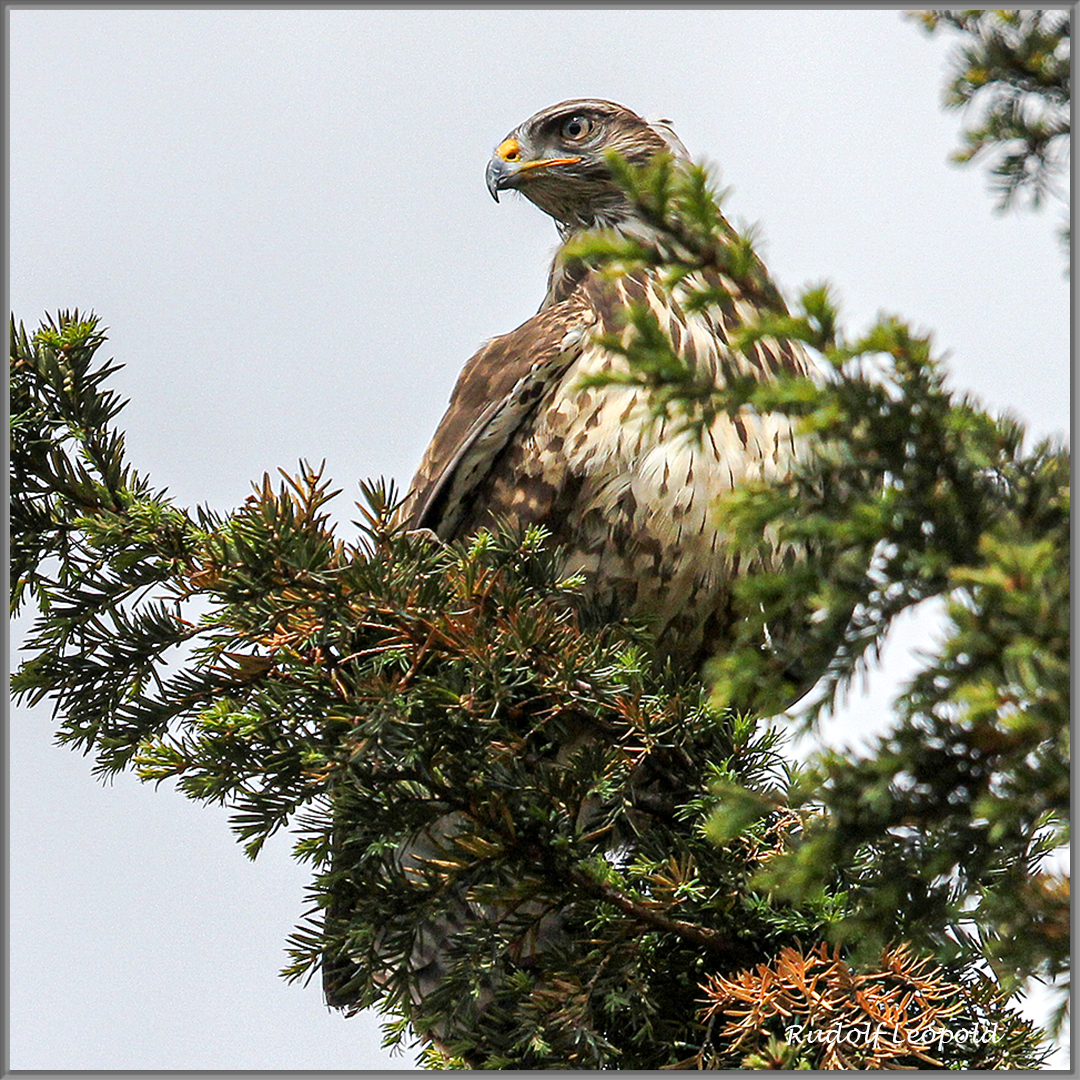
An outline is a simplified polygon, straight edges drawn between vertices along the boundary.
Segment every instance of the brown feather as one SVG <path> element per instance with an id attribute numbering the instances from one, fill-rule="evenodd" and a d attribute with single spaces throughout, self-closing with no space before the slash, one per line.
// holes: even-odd
<path id="1" fill-rule="evenodd" d="M 592 598 L 613 618 L 628 616 L 654 623 L 661 651 L 682 663 L 697 664 L 724 642 L 732 624 L 730 581 L 736 571 L 727 551 L 715 506 L 721 494 L 747 479 L 786 477 L 800 448 L 787 419 L 747 412 L 718 416 L 698 444 L 651 418 L 643 390 L 621 386 L 581 389 L 581 376 L 604 369 L 625 371 L 624 362 L 592 341 L 595 332 L 620 333 L 626 302 L 649 303 L 664 326 L 677 330 L 685 351 L 722 383 L 725 366 L 768 379 L 779 369 L 807 372 L 807 358 L 792 348 L 765 341 L 750 359 L 727 348 L 726 333 L 738 316 L 716 310 L 707 317 L 686 314 L 647 275 L 610 280 L 592 272 L 579 281 L 568 298 L 544 309 L 516 330 L 489 343 L 466 364 L 445 415 L 419 468 L 405 513 L 412 528 L 428 528 L 444 539 L 466 536 L 501 519 L 520 524 L 543 524 L 566 549 L 566 572 L 584 572 Z"/>
<path id="2" fill-rule="evenodd" d="M 722 411 L 698 440 L 676 433 L 676 425 L 652 419 L 645 392 L 632 386 L 581 387 L 582 375 L 626 370 L 624 360 L 595 343 L 595 332 L 622 334 L 627 303 L 648 304 L 680 353 L 722 385 L 730 370 L 768 380 L 780 371 L 809 372 L 809 360 L 801 349 L 765 339 L 749 357 L 729 349 L 728 334 L 754 306 L 729 279 L 711 279 L 728 298 L 706 312 L 691 313 L 648 272 L 611 280 L 558 253 L 541 310 L 515 330 L 489 342 L 466 364 L 402 508 L 403 521 L 447 540 L 467 536 L 499 519 L 545 525 L 565 552 L 565 573 L 583 573 L 591 599 L 612 618 L 629 617 L 654 623 L 658 649 L 685 668 L 693 668 L 727 641 L 735 621 L 731 582 L 750 565 L 730 550 L 718 503 L 724 493 L 750 480 L 783 481 L 804 448 L 788 419 L 745 410 L 732 416 Z M 487 174 L 492 193 L 513 186 L 554 217 L 564 238 L 597 224 L 647 234 L 649 225 L 633 218 L 627 199 L 608 174 L 603 151 L 613 148 L 637 164 L 664 150 L 686 155 L 666 121 L 654 127 L 620 105 L 590 99 L 553 105 L 517 128 L 503 144 L 514 159 L 494 155 Z M 498 922 L 507 908 L 470 902 L 462 887 L 454 887 L 442 913 L 419 929 L 407 966 L 413 999 L 421 1003 L 447 972 L 449 939 L 470 921 Z M 460 828 L 459 813 L 441 816 L 398 855 L 403 870 L 430 857 Z M 561 932 L 558 916 L 551 916 L 513 949 L 517 962 L 534 961 Z M 323 975 L 329 1002 L 348 1005 L 349 960 L 328 957 Z M 796 553 L 775 543 L 768 561 L 780 566 Z M 429 1036 L 453 1035 L 440 1021 L 426 1028 Z"/>
<path id="3" fill-rule="evenodd" d="M 613 618 L 627 616 L 653 622 L 660 651 L 692 666 L 722 645 L 732 626 L 731 580 L 746 569 L 730 555 L 717 505 L 723 493 L 749 480 L 783 481 L 802 450 L 789 421 L 779 416 L 721 412 L 698 443 L 651 417 L 644 391 L 626 386 L 581 389 L 582 375 L 626 371 L 625 361 L 596 344 L 595 333 L 624 334 L 627 305 L 647 305 L 683 355 L 722 386 L 729 372 L 770 380 L 781 371 L 807 373 L 811 364 L 801 348 L 764 339 L 749 356 L 728 348 L 728 334 L 756 309 L 753 298 L 742 295 L 735 282 L 719 274 L 695 274 L 687 284 L 715 286 L 721 300 L 705 312 L 688 312 L 649 270 L 611 279 L 564 255 L 565 244 L 553 261 L 545 299 L 538 313 L 515 330 L 488 343 L 467 363 L 415 478 L 402 515 L 413 528 L 428 528 L 444 539 L 466 536 L 499 520 L 546 526 L 566 553 L 566 571 L 584 573 L 591 598 Z M 612 149 L 639 164 L 662 152 L 686 153 L 666 123 L 655 127 L 613 102 L 582 98 L 542 110 L 507 137 L 513 161 L 495 155 L 489 173 L 497 187 L 515 187 L 555 218 L 564 237 L 598 224 L 640 234 L 648 231 L 610 175 L 604 153 Z M 789 553 L 778 547 L 771 558 L 781 562 Z M 774 288 L 765 281 L 770 300 L 780 302 Z"/>

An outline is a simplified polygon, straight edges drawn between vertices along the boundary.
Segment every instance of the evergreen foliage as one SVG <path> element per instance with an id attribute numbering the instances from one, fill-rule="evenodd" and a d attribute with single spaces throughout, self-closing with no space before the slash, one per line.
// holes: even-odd
<path id="1" fill-rule="evenodd" d="M 959 741 L 997 742 L 982 748 L 995 784 L 977 792 L 939 780 L 938 791 L 897 785 L 884 756 L 874 762 L 834 763 L 821 787 L 784 762 L 775 730 L 745 711 L 754 695 L 721 663 L 719 685 L 740 708 L 710 702 L 702 686 L 654 668 L 643 630 L 597 624 L 578 600 L 579 582 L 557 579 L 555 559 L 537 530 L 439 546 L 393 525 L 394 492 L 369 484 L 360 539 L 350 545 L 336 539 L 323 506 L 332 494 L 319 473 L 307 467 L 275 488 L 267 477 L 231 516 L 177 509 L 124 462 L 119 401 L 103 386 L 113 368 L 93 359 L 103 340 L 94 318 L 64 313 L 33 336 L 12 325 L 14 610 L 31 595 L 42 609 L 14 689 L 33 700 L 50 695 L 61 718 L 60 739 L 95 753 L 100 772 L 132 768 L 145 780 L 174 779 L 193 798 L 232 806 L 234 827 L 252 855 L 274 830 L 293 823 L 299 857 L 314 860 L 313 909 L 293 938 L 293 978 L 313 971 L 323 959 L 336 974 L 338 998 L 354 1007 L 378 1003 L 443 1034 L 442 1047 L 460 1060 L 492 1066 L 828 1065 L 848 1017 L 837 1004 L 800 1029 L 802 1041 L 784 1042 L 782 987 L 763 996 L 757 1020 L 717 1024 L 724 1015 L 721 989 L 863 919 L 892 939 L 918 938 L 924 952 L 902 956 L 900 981 L 918 979 L 956 911 L 930 890 L 915 897 L 928 853 L 912 829 L 894 836 L 897 802 L 917 797 L 940 842 L 980 834 L 957 791 L 974 801 L 1002 796 L 984 829 L 1002 855 L 986 867 L 984 845 L 958 867 L 983 889 L 986 912 L 1021 923 L 1030 971 L 1055 957 L 1032 831 L 1053 821 L 1063 793 L 1042 783 L 1045 739 L 1056 737 L 1058 673 L 1045 654 L 1046 603 L 1026 578 L 1009 592 L 982 561 L 951 578 L 935 530 L 891 570 L 913 601 L 953 583 L 993 589 L 994 605 L 964 605 L 967 617 L 997 627 L 998 643 L 1013 648 L 1025 626 L 1026 679 L 1009 691 L 1037 695 L 1042 727 L 1013 722 L 1028 702 L 1013 705 L 1003 723 L 984 670 L 1007 662 L 985 626 L 972 627 L 986 643 L 979 654 L 945 650 L 941 664 L 984 692 L 950 741 L 898 748 L 947 759 Z M 908 528 L 900 480 L 883 485 L 860 449 L 825 458 L 861 487 L 851 501 L 796 517 L 840 571 L 812 561 L 819 591 L 810 598 L 835 624 L 834 604 L 854 627 L 844 637 L 828 679 L 839 688 L 878 640 L 871 620 L 850 619 L 874 590 L 892 596 L 879 548 L 881 520 Z M 1037 1061 L 1036 1033 L 978 980 L 979 947 L 967 937 L 944 958 L 950 1028 L 984 1033 L 927 1051 L 925 1010 L 895 1018 L 896 1064 L 1029 1065 Z M 1061 478 L 1030 468 L 1026 489 L 999 464 L 1018 441 L 989 438 L 986 418 L 971 421 L 994 447 L 979 494 L 1000 504 L 1024 490 L 1023 527 L 1040 529 L 1042 564 L 1054 562 L 1060 504 L 1035 494 Z M 427 927 L 459 918 L 462 895 L 498 919 L 478 919 L 457 935 L 450 976 L 419 1008 L 409 996 L 402 963 Z M 772 391 L 774 408 L 794 404 L 837 443 L 847 427 L 836 399 L 857 382 L 840 378 L 820 401 L 802 383 Z M 747 606 L 784 601 L 805 608 L 807 582 L 750 581 Z M 761 500 L 798 505 L 798 484 L 786 493 L 749 492 L 729 508 L 741 521 L 765 512 Z M 404 866 L 399 852 L 420 834 L 437 840 L 427 864 Z M 913 482 L 955 529 L 956 494 Z M 776 695 L 758 648 L 743 649 L 755 686 Z M 1027 748 L 1008 803 L 1001 764 Z M 824 298 L 791 328 L 834 323 Z M 878 792 L 868 806 L 858 770 L 874 772 Z M 925 378 L 922 402 L 908 401 L 917 417 L 940 386 Z M 558 929 L 541 952 L 528 953 L 554 919 Z M 733 273 L 756 273 L 754 260 L 737 255 Z M 936 675 L 920 691 L 949 701 Z M 876 505 L 889 491 L 889 514 L 850 509 Z M 668 377 L 667 407 L 679 406 L 678 385 Z M 876 604 L 877 619 L 905 606 Z M 433 1063 L 447 1064 L 442 1051 L 428 1050 Z"/>
<path id="2" fill-rule="evenodd" d="M 953 156 L 958 163 L 990 158 L 992 185 L 1004 210 L 1025 194 L 1037 208 L 1049 195 L 1068 197 L 1054 182 L 1067 163 L 1071 126 L 1070 103 L 1071 84 L 1070 63 L 1071 11 L 1067 9 L 985 9 L 935 10 L 911 12 L 929 34 L 945 27 L 960 34 L 960 42 L 953 59 L 953 71 L 944 96 L 945 107 L 971 109 L 978 117 L 963 133 L 964 145 Z M 1063 237 L 1068 241 L 1068 226 Z"/>
<path id="3" fill-rule="evenodd" d="M 1044 868 L 1045 853 L 1066 841 L 1068 813 L 1069 453 L 1049 443 L 1026 449 L 1021 426 L 951 392 L 929 341 L 892 316 L 849 340 L 826 287 L 806 290 L 790 313 L 763 273 L 750 239 L 726 223 L 706 172 L 660 159 L 644 171 L 611 162 L 652 228 L 652 239 L 595 233 L 572 253 L 617 273 L 647 262 L 690 291 L 690 307 L 726 301 L 736 289 L 759 309 L 734 344 L 750 350 L 762 336 L 801 341 L 821 359 L 822 380 L 784 379 L 767 387 L 735 378 L 721 394 L 678 354 L 647 308 L 629 308 L 625 333 L 609 340 L 658 413 L 698 430 L 717 410 L 786 410 L 818 438 L 819 451 L 784 488 L 743 488 L 718 508 L 749 556 L 767 535 L 796 541 L 807 558 L 783 574 L 750 574 L 739 583 L 739 639 L 699 683 L 655 664 L 644 628 L 598 621 L 539 530 L 497 530 L 446 546 L 396 525 L 392 486 L 366 483 L 356 538 L 340 540 L 325 505 L 336 494 L 317 468 L 262 481 L 235 513 L 181 509 L 127 464 L 96 317 L 63 312 L 32 334 L 11 323 L 11 611 L 32 600 L 40 610 L 14 692 L 55 703 L 61 741 L 94 755 L 101 775 L 125 769 L 232 809 L 232 825 L 252 857 L 278 828 L 297 831 L 296 857 L 312 862 L 311 906 L 291 941 L 290 979 L 326 968 L 336 1004 L 389 1010 L 391 1044 L 413 1028 L 439 1037 L 425 1052 L 432 1067 L 1037 1067 L 1040 1033 L 1007 1005 L 1018 979 L 1064 974 L 1068 963 L 1068 882 Z M 790 698 L 790 659 L 760 643 L 779 616 L 797 622 L 800 657 L 826 671 L 808 715 L 811 724 L 873 660 L 897 615 L 935 596 L 949 605 L 947 637 L 897 701 L 894 726 L 861 759 L 823 753 L 802 770 L 787 762 L 773 717 Z M 442 985 L 414 1003 L 405 966 L 434 930 L 457 927 Z M 705 289 L 695 270 L 716 268 L 726 288 Z"/>
<path id="4" fill-rule="evenodd" d="M 952 393 L 927 337 L 916 334 L 896 316 L 884 316 L 866 334 L 849 342 L 825 286 L 803 292 L 793 314 L 758 290 L 759 315 L 745 324 L 736 344 L 749 350 L 763 335 L 801 341 L 815 353 L 825 374 L 820 383 L 788 376 L 771 385 L 735 380 L 723 391 L 704 387 L 693 370 L 661 341 L 647 311 L 630 311 L 628 336 L 618 344 L 632 368 L 627 380 L 650 392 L 656 411 L 696 426 L 718 409 L 778 410 L 801 418 L 804 430 L 819 438 L 819 451 L 788 487 L 742 487 L 720 508 L 748 556 L 761 544 L 787 539 L 808 551 L 803 565 L 777 574 L 750 572 L 737 583 L 742 613 L 735 647 L 710 665 L 713 704 L 771 716 L 789 699 L 785 659 L 760 646 L 768 624 L 784 614 L 802 613 L 799 647 L 811 669 L 826 669 L 806 714 L 811 725 L 877 655 L 896 616 L 934 596 L 946 600 L 950 624 L 938 652 L 896 701 L 897 724 L 863 760 L 822 753 L 793 784 L 786 807 L 822 809 L 787 852 L 754 878 L 757 884 L 795 901 L 841 881 L 851 907 L 830 930 L 831 938 L 859 944 L 864 959 L 899 937 L 933 949 L 942 960 L 981 954 L 1007 987 L 1026 976 L 1058 977 L 1068 972 L 1068 881 L 1044 868 L 1047 851 L 1067 843 L 1069 802 L 1069 453 L 1047 441 L 1025 450 L 1023 427 L 1012 418 L 989 416 L 972 398 Z M 577 256 L 609 262 L 618 271 L 640 262 L 677 266 L 710 264 L 747 292 L 759 287 L 747 236 L 715 255 L 704 232 L 688 237 L 686 221 L 719 220 L 719 209 L 701 210 L 705 173 L 659 161 L 630 183 L 661 237 L 652 247 L 611 237 L 583 241 Z M 731 793 L 711 825 L 723 837 L 749 814 L 771 807 L 757 795 Z"/>

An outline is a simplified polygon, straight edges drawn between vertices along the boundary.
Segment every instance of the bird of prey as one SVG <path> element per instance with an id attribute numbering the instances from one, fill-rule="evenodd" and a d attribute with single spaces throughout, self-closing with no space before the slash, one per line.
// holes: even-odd
<path id="1" fill-rule="evenodd" d="M 545 525 L 564 554 L 566 574 L 583 574 L 594 609 L 652 625 L 660 655 L 689 671 L 722 645 L 734 622 L 730 584 L 743 567 L 726 545 L 717 503 L 723 494 L 750 480 L 783 480 L 802 451 L 791 422 L 781 415 L 721 411 L 698 438 L 651 416 L 645 390 L 624 384 L 582 389 L 582 376 L 625 368 L 623 360 L 594 340 L 599 333 L 622 333 L 628 304 L 648 304 L 676 348 L 722 385 L 725 370 L 769 380 L 782 371 L 806 373 L 810 362 L 798 348 L 766 339 L 748 357 L 728 346 L 729 331 L 755 311 L 735 282 L 712 271 L 700 271 L 691 283 L 720 285 L 730 297 L 705 311 L 691 311 L 647 268 L 613 278 L 564 255 L 565 244 L 587 229 L 606 228 L 648 239 L 651 232 L 609 170 L 607 151 L 641 166 L 663 152 L 687 164 L 687 152 L 666 121 L 649 123 L 625 107 L 605 100 L 578 99 L 545 108 L 512 131 L 495 149 L 485 175 L 492 196 L 515 189 L 554 218 L 562 239 L 539 311 L 515 330 L 491 340 L 466 364 L 400 512 L 403 524 L 449 541 L 498 522 Z M 449 942 L 468 924 L 500 922 L 507 909 L 468 900 L 466 884 L 459 883 L 440 895 L 441 912 L 414 929 L 414 946 L 406 961 L 411 997 L 421 1005 L 451 969 Z M 397 871 L 422 879 L 424 865 L 439 858 L 465 822 L 461 810 L 444 813 L 397 850 Z M 347 957 L 334 955 L 324 963 L 324 983 L 329 1003 L 349 1006 Z M 515 961 L 537 956 L 562 932 L 558 916 L 549 916 Z M 444 1037 L 442 1022 L 426 1028 L 428 1036 Z M 332 921 L 344 914 L 335 907 L 327 915 Z"/>
<path id="2" fill-rule="evenodd" d="M 497 520 L 545 526 L 565 552 L 567 573 L 582 573 L 596 610 L 652 625 L 659 652 L 680 666 L 695 667 L 722 647 L 734 621 L 730 584 L 741 568 L 727 548 L 716 508 L 720 495 L 750 480 L 784 480 L 801 449 L 789 418 L 743 410 L 733 416 L 722 410 L 698 439 L 650 416 L 645 390 L 623 384 L 581 389 L 582 376 L 625 369 L 625 361 L 593 340 L 598 333 L 622 333 L 628 303 L 648 304 L 676 347 L 722 385 L 726 369 L 768 380 L 780 371 L 807 374 L 811 361 L 798 347 L 765 339 L 749 357 L 728 347 L 728 332 L 755 309 L 731 279 L 719 281 L 732 299 L 702 312 L 686 311 L 647 268 L 614 279 L 564 256 L 565 244 L 583 231 L 604 228 L 647 238 L 651 230 L 611 175 L 605 154 L 614 150 L 632 165 L 643 165 L 662 152 L 687 162 L 687 152 L 666 121 L 648 122 L 627 108 L 606 100 L 576 99 L 545 108 L 514 129 L 495 149 L 485 172 L 490 193 L 516 190 L 554 218 L 563 242 L 551 266 L 547 293 L 537 313 L 517 328 L 488 342 L 465 365 L 440 424 L 422 460 L 402 513 L 413 529 L 429 529 L 444 541 L 465 536 Z"/>

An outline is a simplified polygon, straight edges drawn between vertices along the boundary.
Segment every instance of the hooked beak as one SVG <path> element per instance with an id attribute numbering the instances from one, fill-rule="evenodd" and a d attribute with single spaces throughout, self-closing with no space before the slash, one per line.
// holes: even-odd
<path id="1" fill-rule="evenodd" d="M 489 161 L 485 174 L 486 185 L 495 202 L 499 201 L 498 191 L 508 188 L 516 169 L 495 154 Z"/>
<path id="2" fill-rule="evenodd" d="M 575 164 L 581 161 L 581 157 L 573 157 L 542 159 L 523 161 L 521 146 L 515 138 L 509 137 L 497 147 L 488 164 L 485 175 L 486 185 L 493 198 L 498 202 L 498 192 L 505 189 L 517 187 L 519 177 L 533 170 L 560 165 Z"/>

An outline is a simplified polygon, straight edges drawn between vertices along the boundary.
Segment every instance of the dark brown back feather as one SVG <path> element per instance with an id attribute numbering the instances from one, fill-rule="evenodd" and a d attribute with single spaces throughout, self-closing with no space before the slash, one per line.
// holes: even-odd
<path id="1" fill-rule="evenodd" d="M 455 536 L 469 501 L 469 493 L 483 482 L 489 468 L 542 398 L 545 389 L 560 377 L 581 352 L 581 340 L 567 348 L 562 344 L 569 330 L 587 325 L 593 318 L 587 298 L 579 288 L 563 301 L 545 308 L 510 333 L 492 339 L 469 360 L 458 379 L 445 414 L 418 469 L 409 497 L 401 512 L 412 529 L 428 528 L 444 539 Z"/>

